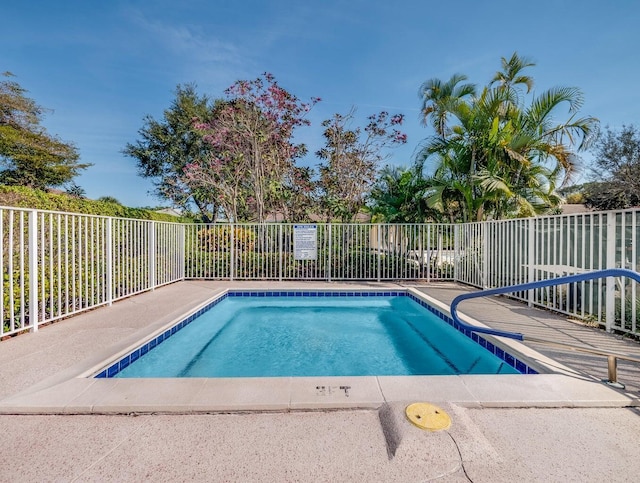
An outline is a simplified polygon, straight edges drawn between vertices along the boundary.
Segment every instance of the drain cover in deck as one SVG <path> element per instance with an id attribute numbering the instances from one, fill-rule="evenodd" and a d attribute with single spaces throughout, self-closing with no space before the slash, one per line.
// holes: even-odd
<path id="1" fill-rule="evenodd" d="M 423 430 L 436 431 L 448 429 L 451 425 L 451 419 L 447 413 L 437 406 L 429 403 L 413 403 L 406 407 L 405 412 L 407 417 L 412 424 Z"/>

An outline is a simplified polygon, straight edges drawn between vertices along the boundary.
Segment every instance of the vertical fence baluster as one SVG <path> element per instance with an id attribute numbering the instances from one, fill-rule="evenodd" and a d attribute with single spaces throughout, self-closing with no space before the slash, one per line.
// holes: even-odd
<path id="1" fill-rule="evenodd" d="M 148 224 L 148 244 L 147 248 L 148 252 L 148 283 L 149 287 L 152 291 L 155 290 L 156 282 L 156 251 L 157 249 L 155 232 L 156 226 L 154 221 L 150 221 Z"/>
<path id="2" fill-rule="evenodd" d="M 37 222 L 38 212 L 30 209 L 28 219 L 28 266 L 29 288 L 29 324 L 33 332 L 38 331 L 38 240 L 38 226 Z M 24 321 L 22 327 L 24 329 Z M 41 282 L 44 284 L 44 280 Z"/>
<path id="3" fill-rule="evenodd" d="M 607 214 L 606 235 L 606 268 L 615 268 L 616 264 L 616 215 L 611 212 Z M 605 328 L 607 332 L 611 332 L 615 321 L 615 286 L 616 280 L 612 277 L 606 277 L 605 318 Z"/>

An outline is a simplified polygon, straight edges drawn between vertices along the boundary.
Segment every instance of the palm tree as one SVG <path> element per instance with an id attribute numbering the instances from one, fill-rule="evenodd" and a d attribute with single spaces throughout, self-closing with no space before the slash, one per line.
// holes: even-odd
<path id="1" fill-rule="evenodd" d="M 527 93 L 529 93 L 533 87 L 534 81 L 532 77 L 520 74 L 524 68 L 536 66 L 529 58 L 521 57 L 515 51 L 509 60 L 503 57 L 501 58 L 502 70 L 496 72 L 490 84 L 490 87 L 497 82 L 501 88 L 511 89 L 514 86 L 524 84 L 527 88 Z"/>
<path id="2" fill-rule="evenodd" d="M 450 114 L 463 102 L 466 97 L 475 95 L 475 84 L 460 84 L 468 79 L 465 75 L 455 74 L 446 82 L 436 79 L 431 79 L 423 83 L 419 91 L 419 96 L 423 99 L 422 106 L 423 123 L 426 124 L 430 116 L 436 133 L 440 136 L 445 138 L 448 133 L 447 126 L 447 120 Z"/>
<path id="3" fill-rule="evenodd" d="M 431 188 L 428 197 L 428 204 L 445 212 L 456 212 L 455 217 L 462 221 L 477 221 L 488 218 L 540 213 L 558 205 L 562 198 L 554 190 L 568 181 L 573 173 L 578 152 L 587 148 L 597 132 L 597 120 L 590 116 L 578 117 L 577 113 L 583 102 L 582 94 L 578 88 L 559 87 L 550 89 L 533 98 L 529 106 L 524 103 L 523 85 L 530 91 L 534 79 L 521 73 L 524 68 L 534 65 L 529 61 L 514 54 L 509 60 L 502 59 L 503 68 L 478 95 L 469 93 L 453 99 L 452 92 L 466 92 L 455 87 L 465 76 L 456 76 L 444 84 L 432 79 L 422 86 L 447 86 L 447 89 L 426 89 L 429 100 L 423 101 L 424 116 L 432 115 L 436 135 L 427 140 L 417 158 L 417 166 L 422 169 L 430 162 L 435 161 L 435 168 L 428 180 Z M 569 106 L 569 119 L 559 124 L 552 118 L 564 104 Z"/>
<path id="4" fill-rule="evenodd" d="M 439 222 L 443 221 L 440 211 L 427 206 L 426 199 L 424 195 L 425 183 L 422 172 L 411 168 L 404 168 L 387 166 L 379 172 L 378 180 L 372 189 L 369 198 L 369 209 L 375 218 L 388 223 L 423 223 L 427 221 Z"/>

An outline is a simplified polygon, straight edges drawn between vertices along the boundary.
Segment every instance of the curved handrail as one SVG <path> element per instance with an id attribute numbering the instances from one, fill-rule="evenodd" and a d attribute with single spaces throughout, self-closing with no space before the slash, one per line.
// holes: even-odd
<path id="1" fill-rule="evenodd" d="M 586 273 L 566 276 L 534 282 L 490 289 L 480 291 L 456 296 L 451 303 L 450 310 L 452 319 L 464 329 L 474 332 L 477 332 L 524 341 L 526 336 L 521 333 L 512 332 L 475 326 L 462 322 L 458 316 L 457 309 L 458 304 L 463 301 L 469 299 L 514 292 L 579 282 L 596 279 L 610 277 L 629 277 L 640 283 L 640 273 L 627 269 L 616 268 L 602 270 Z"/>

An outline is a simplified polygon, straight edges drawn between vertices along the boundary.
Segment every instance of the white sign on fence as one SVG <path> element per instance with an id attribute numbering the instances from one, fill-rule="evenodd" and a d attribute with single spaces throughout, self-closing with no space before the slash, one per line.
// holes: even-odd
<path id="1" fill-rule="evenodd" d="M 305 224 L 303 225 L 294 225 L 293 236 L 294 258 L 296 260 L 317 260 L 317 225 L 313 224 Z"/>

